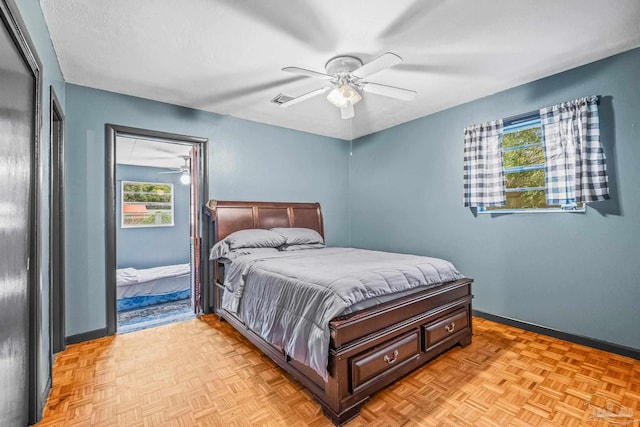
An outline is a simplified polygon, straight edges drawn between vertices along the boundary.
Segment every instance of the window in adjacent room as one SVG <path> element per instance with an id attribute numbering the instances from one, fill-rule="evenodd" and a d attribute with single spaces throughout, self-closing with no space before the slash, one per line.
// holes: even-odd
<path id="1" fill-rule="evenodd" d="M 151 183 L 127 181 L 122 181 L 121 202 L 121 228 L 144 227 L 174 226 L 173 188 L 173 184 L 165 183 Z"/>
<path id="2" fill-rule="evenodd" d="M 504 123 L 502 138 L 502 154 L 503 166 L 506 184 L 506 206 L 479 207 L 479 212 L 527 212 L 580 211 L 585 211 L 583 203 L 572 203 L 561 205 L 550 205 L 546 204 L 545 187 L 545 159 L 540 115 L 537 113 Z"/>

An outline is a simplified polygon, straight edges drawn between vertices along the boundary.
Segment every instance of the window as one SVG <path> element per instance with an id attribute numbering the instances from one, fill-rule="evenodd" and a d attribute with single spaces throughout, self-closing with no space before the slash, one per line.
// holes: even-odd
<path id="1" fill-rule="evenodd" d="M 173 191 L 173 184 L 159 183 L 153 183 L 122 181 L 121 202 L 122 211 L 121 212 L 121 228 L 144 227 L 174 226 Z"/>
<path id="2" fill-rule="evenodd" d="M 500 212 L 504 213 L 527 212 L 559 212 L 563 211 L 584 212 L 584 204 L 548 205 L 546 201 L 545 188 L 545 159 L 540 115 L 536 114 L 506 122 L 503 129 L 502 142 L 502 155 L 506 186 L 506 206 L 479 208 L 479 212 Z"/>

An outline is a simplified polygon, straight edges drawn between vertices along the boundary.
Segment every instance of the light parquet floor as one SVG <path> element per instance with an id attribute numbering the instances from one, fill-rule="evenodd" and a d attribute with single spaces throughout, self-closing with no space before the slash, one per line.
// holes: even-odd
<path id="1" fill-rule="evenodd" d="M 226 426 L 331 426 L 307 392 L 230 326 L 212 314 L 183 322 L 68 346 L 56 359 L 53 372 L 53 387 L 40 426 Z M 348 423 L 348 427 L 375 426 L 640 426 L 640 361 L 574 344 L 474 317 L 474 342 L 464 349 L 456 348 L 373 396 L 365 405 L 359 417 Z M 618 417 L 597 417 L 606 408 L 618 413 Z"/>

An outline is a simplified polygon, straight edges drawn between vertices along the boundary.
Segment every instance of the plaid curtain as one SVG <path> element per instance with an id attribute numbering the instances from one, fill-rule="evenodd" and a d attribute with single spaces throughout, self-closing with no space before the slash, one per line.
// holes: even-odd
<path id="1" fill-rule="evenodd" d="M 473 207 L 505 206 L 506 202 L 505 181 L 502 156 L 502 142 L 503 120 L 498 120 L 468 127 L 464 129 L 464 207 Z"/>
<path id="2" fill-rule="evenodd" d="M 540 113 L 543 135 L 543 142 L 546 164 L 545 168 L 546 180 L 545 184 L 547 203 L 551 205 L 598 201 L 609 199 L 609 192 L 604 153 L 599 137 L 598 96 L 589 96 L 541 109 Z"/>

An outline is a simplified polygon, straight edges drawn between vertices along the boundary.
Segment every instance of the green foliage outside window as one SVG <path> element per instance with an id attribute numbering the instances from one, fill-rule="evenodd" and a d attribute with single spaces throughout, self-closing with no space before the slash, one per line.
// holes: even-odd
<path id="1" fill-rule="evenodd" d="M 173 225 L 173 185 L 160 183 L 147 183 L 122 181 L 122 227 L 138 227 L 169 226 Z"/>
<path id="2" fill-rule="evenodd" d="M 157 221 L 155 217 L 156 216 L 148 216 L 141 221 L 137 223 L 139 224 L 152 225 L 157 225 Z M 161 219 L 160 223 L 163 225 L 171 225 L 172 221 L 172 218 L 170 214 L 163 214 L 162 216 L 161 214 Z"/>
<path id="3" fill-rule="evenodd" d="M 503 157 L 503 164 L 507 189 L 505 206 L 489 207 L 485 209 L 488 211 L 535 209 L 560 209 L 560 205 L 547 205 L 545 191 L 545 173 L 544 169 L 545 161 L 543 146 L 541 125 L 538 121 L 533 123 L 530 127 L 518 130 L 510 131 L 507 126 L 502 137 Z M 578 208 L 582 208 L 582 204 L 578 204 Z"/>
<path id="4" fill-rule="evenodd" d="M 536 166 L 541 168 L 522 172 L 506 173 L 507 189 L 539 188 L 544 186 L 545 175 L 544 170 L 544 154 L 542 144 L 541 127 L 537 127 L 503 134 L 503 148 L 515 148 L 512 150 L 503 152 L 503 162 L 505 170 L 522 166 Z M 507 208 L 514 209 L 547 208 L 546 199 L 544 190 L 530 190 L 530 191 L 507 192 Z"/>
<path id="5" fill-rule="evenodd" d="M 123 182 L 123 202 L 170 202 L 172 195 L 172 186 L 169 184 L 151 183 Z"/>

